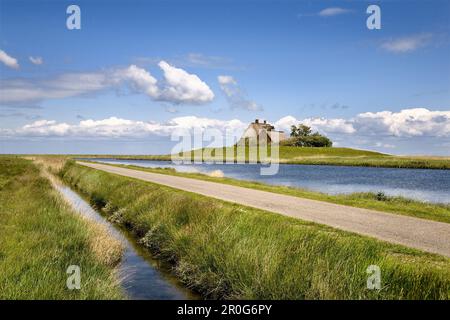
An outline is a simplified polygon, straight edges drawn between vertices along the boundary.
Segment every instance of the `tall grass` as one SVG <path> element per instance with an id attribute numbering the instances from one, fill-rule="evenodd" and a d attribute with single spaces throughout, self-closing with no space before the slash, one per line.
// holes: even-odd
<path id="1" fill-rule="evenodd" d="M 124 297 L 114 267 L 120 257 L 120 253 L 114 243 L 101 228 L 86 221 L 72 211 L 58 194 L 52 188 L 49 180 L 41 176 L 39 170 L 31 161 L 18 158 L 0 157 L 0 299 L 118 299 Z M 65 272 L 70 265 L 78 265 L 81 269 L 81 290 L 69 290 L 65 284 L 69 275 Z M 108 251 L 106 246 L 116 247 L 113 253 Z"/>
<path id="2" fill-rule="evenodd" d="M 66 165 L 61 174 L 65 181 L 85 194 L 115 222 L 133 231 L 136 237 L 158 257 L 172 263 L 174 272 L 185 284 L 209 298 L 276 299 L 448 299 L 450 292 L 450 263 L 449 259 L 324 226 L 214 199 L 80 166 L 71 162 Z M 370 290 L 366 288 L 367 278 L 366 270 L 369 265 L 377 265 L 381 268 L 382 290 Z"/>

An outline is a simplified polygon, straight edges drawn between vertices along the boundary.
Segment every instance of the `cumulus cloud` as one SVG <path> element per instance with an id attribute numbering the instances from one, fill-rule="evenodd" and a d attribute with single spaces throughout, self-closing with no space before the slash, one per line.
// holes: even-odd
<path id="1" fill-rule="evenodd" d="M 275 126 L 280 129 L 288 133 L 290 132 L 292 125 L 297 125 L 301 123 L 311 127 L 315 130 L 327 133 L 341 133 L 350 134 L 356 131 L 351 121 L 343 119 L 337 119 L 315 118 L 307 118 L 299 120 L 291 116 L 286 116 L 275 122 Z"/>
<path id="2" fill-rule="evenodd" d="M 162 60 L 159 65 L 163 72 L 164 80 L 159 82 L 148 70 L 132 65 L 126 68 L 118 68 L 87 73 L 69 73 L 60 75 L 50 79 L 2 79 L 0 85 L 0 103 L 5 104 L 36 102 L 48 99 L 57 99 L 92 94 L 103 90 L 118 88 L 125 84 L 129 86 L 133 92 L 145 94 L 155 100 L 179 104 L 183 103 L 200 104 L 208 102 L 214 98 L 214 94 L 206 83 L 201 80 L 197 75 L 189 73 L 182 69 L 174 67 Z"/>
<path id="3" fill-rule="evenodd" d="M 316 118 L 311 119 L 305 119 L 304 123 L 309 126 L 313 127 L 328 133 L 341 133 L 350 134 L 356 131 L 351 122 L 347 120 L 343 119 L 336 119 Z"/>
<path id="4" fill-rule="evenodd" d="M 232 76 L 226 75 L 218 75 L 218 81 L 221 89 L 225 95 L 228 102 L 231 108 L 235 109 L 236 108 L 243 109 L 251 111 L 258 111 L 262 110 L 262 107 L 253 101 L 248 99 L 246 94 L 240 87 L 237 82 Z"/>
<path id="5" fill-rule="evenodd" d="M 425 108 L 414 108 L 410 109 L 405 109 L 398 112 L 385 111 L 373 113 L 369 112 L 360 114 L 352 121 L 359 132 L 375 135 L 390 135 L 400 137 L 429 136 L 444 137 L 450 136 L 450 111 L 431 111 Z"/>
<path id="6" fill-rule="evenodd" d="M 338 7 L 330 7 L 325 9 L 324 9 L 319 12 L 318 15 L 322 17 L 326 17 L 340 15 L 350 13 L 352 12 L 352 10 Z"/>
<path id="7" fill-rule="evenodd" d="M 174 67 L 162 60 L 158 65 L 163 70 L 165 82 L 165 86 L 161 93 L 160 99 L 167 101 L 199 103 L 203 103 L 211 101 L 214 98 L 214 94 L 205 82 L 202 81 L 197 75 L 188 73 L 183 69 Z"/>
<path id="8" fill-rule="evenodd" d="M 43 58 L 41 57 L 36 57 L 30 56 L 29 58 L 30 62 L 34 64 L 35 65 L 42 65 L 43 63 Z"/>
<path id="9" fill-rule="evenodd" d="M 5 65 L 10 68 L 17 69 L 19 68 L 19 65 L 17 59 L 7 54 L 5 51 L 1 50 L 0 51 L 0 62 L 1 62 Z"/>
<path id="10" fill-rule="evenodd" d="M 291 128 L 291 126 L 300 124 L 300 120 L 299 120 L 294 117 L 289 115 L 282 118 L 275 122 L 274 125 L 278 130 L 282 130 L 286 132 L 290 132 Z"/>
<path id="11" fill-rule="evenodd" d="M 395 150 L 396 154 L 432 154 L 449 155 L 449 149 L 444 146 L 450 144 L 450 111 L 436 111 L 423 108 L 412 108 L 401 110 L 397 112 L 387 111 L 361 113 L 349 118 L 308 118 L 298 119 L 292 116 L 283 117 L 274 123 L 276 128 L 290 134 L 291 126 L 301 123 L 311 126 L 313 130 L 325 134 L 330 137 L 335 146 L 342 146 L 376 150 L 390 153 Z"/>
<path id="12" fill-rule="evenodd" d="M 404 109 L 398 112 L 386 111 L 361 113 L 352 118 L 348 119 L 335 118 L 330 119 L 324 118 L 313 118 L 297 119 L 291 116 L 287 116 L 275 122 L 275 126 L 280 129 L 290 132 L 290 126 L 300 123 L 310 126 L 314 129 L 325 133 L 352 134 L 380 137 L 383 136 L 389 136 L 407 138 L 421 136 L 444 137 L 450 137 L 450 111 L 432 111 L 425 108 L 412 108 L 410 109 Z"/>
<path id="13" fill-rule="evenodd" d="M 387 51 L 395 53 L 405 53 L 409 52 L 414 51 L 419 48 L 423 47 L 429 44 L 433 35 L 429 33 L 423 33 L 410 36 L 393 39 L 387 40 L 381 43 L 381 48 Z"/>
<path id="14" fill-rule="evenodd" d="M 140 68 L 135 65 L 132 65 L 127 68 L 118 70 L 114 73 L 113 82 L 120 83 L 127 80 L 131 87 L 134 91 L 139 93 L 143 93 L 155 99 L 158 99 L 160 95 L 160 91 L 157 84 L 157 79 L 152 76 L 149 72 L 142 68 Z"/>

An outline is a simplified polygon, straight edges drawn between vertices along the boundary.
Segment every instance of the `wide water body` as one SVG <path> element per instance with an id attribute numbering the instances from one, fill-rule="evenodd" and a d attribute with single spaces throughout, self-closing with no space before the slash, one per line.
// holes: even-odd
<path id="1" fill-rule="evenodd" d="M 133 160 L 109 159 L 88 159 L 94 161 L 106 163 L 132 165 L 147 167 L 173 168 L 181 172 L 198 172 L 207 174 L 215 170 L 221 170 L 225 176 L 236 179 L 257 181 L 269 184 L 298 187 L 331 194 L 362 192 L 383 192 L 388 195 L 401 196 L 418 200 L 437 203 L 450 203 L 450 170 L 409 169 L 389 168 L 361 167 L 331 166 L 279 164 L 279 172 L 275 175 L 267 176 L 260 174 L 261 164 L 185 164 L 177 165 L 169 161 Z"/>

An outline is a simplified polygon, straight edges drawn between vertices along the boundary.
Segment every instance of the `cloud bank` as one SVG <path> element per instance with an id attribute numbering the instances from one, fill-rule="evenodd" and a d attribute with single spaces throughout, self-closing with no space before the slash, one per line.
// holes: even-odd
<path id="1" fill-rule="evenodd" d="M 297 119 L 292 116 L 285 116 L 274 123 L 276 128 L 289 133 L 291 125 L 295 125 L 301 122 L 323 133 L 338 136 L 364 136 L 378 141 L 384 137 L 408 138 L 425 137 L 450 138 L 450 111 L 432 111 L 425 108 L 403 109 L 398 112 L 386 111 L 361 113 L 352 118 L 347 119 L 337 118 L 313 118 Z M 73 124 L 51 120 L 39 120 L 15 129 L 3 129 L 0 133 L 2 137 L 31 137 L 112 138 L 124 137 L 129 138 L 140 138 L 152 135 L 167 136 L 176 130 L 190 130 L 194 129 L 203 130 L 210 128 L 223 131 L 230 130 L 241 133 L 249 124 L 237 119 L 223 120 L 192 116 L 173 118 L 166 122 L 151 122 L 130 120 L 113 117 L 99 120 L 83 119 L 79 123 Z"/>
<path id="2" fill-rule="evenodd" d="M 247 125 L 241 121 L 236 119 L 226 121 L 226 120 L 211 119 L 193 116 L 186 116 L 184 117 L 177 117 L 163 123 L 131 120 L 114 117 L 98 120 L 89 119 L 83 120 L 76 124 L 71 124 L 64 122 L 59 122 L 52 120 L 38 120 L 13 130 L 0 130 L 0 136 L 31 137 L 54 137 L 77 138 L 142 138 L 154 135 L 161 136 L 169 136 L 174 132 L 178 130 L 194 130 L 217 129 L 224 132 L 227 130 L 236 131 L 243 131 Z"/>
<path id="3" fill-rule="evenodd" d="M 290 126 L 300 122 L 309 126 L 316 130 L 326 133 L 353 134 L 369 136 L 389 136 L 407 138 L 421 136 L 444 137 L 450 137 L 450 111 L 431 111 L 425 108 L 413 108 L 411 109 L 405 109 L 398 112 L 386 111 L 361 113 L 350 119 L 335 118 L 330 119 L 322 118 L 315 118 L 297 119 L 291 116 L 287 116 L 282 118 L 275 123 L 275 126 L 284 130 L 290 133 Z"/>

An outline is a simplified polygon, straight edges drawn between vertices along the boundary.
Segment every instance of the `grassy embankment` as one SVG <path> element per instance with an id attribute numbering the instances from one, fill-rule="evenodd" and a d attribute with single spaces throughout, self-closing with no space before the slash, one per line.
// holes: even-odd
<path id="1" fill-rule="evenodd" d="M 162 259 L 172 263 L 174 272 L 185 284 L 210 298 L 287 299 L 448 299 L 450 295 L 450 259 L 425 253 L 317 224 L 311 223 L 170 188 L 77 165 L 70 161 L 61 173 L 64 180 L 90 198 L 92 203 L 109 215 L 109 219 L 133 231 L 141 243 Z M 378 291 L 366 289 L 367 276 L 366 270 L 369 265 L 378 265 L 381 269 L 382 289 Z"/>
<path id="2" fill-rule="evenodd" d="M 42 176 L 37 166 L 30 161 L 15 157 L 0 157 L 0 299 L 118 299 L 124 297 L 118 281 L 114 267 L 120 259 L 122 250 L 121 243 L 112 238 L 102 226 L 89 222 L 73 211 L 52 187 L 50 181 Z M 67 290 L 66 281 L 69 276 L 66 272 L 69 265 L 78 265 L 81 269 L 81 290 Z"/>
<path id="3" fill-rule="evenodd" d="M 450 157 L 416 156 L 399 156 L 389 155 L 371 151 L 353 149 L 349 148 L 339 148 L 335 147 L 329 148 L 320 148 L 300 147 L 280 146 L 279 151 L 279 162 L 289 164 L 326 165 L 358 166 L 377 167 L 408 168 L 437 169 L 450 169 Z M 186 159 L 207 161 L 221 152 L 224 158 L 228 149 L 236 162 L 237 158 L 237 147 L 231 148 L 218 148 L 214 149 L 208 148 L 185 153 L 180 156 Z M 169 160 L 171 160 L 171 155 L 80 155 L 80 157 L 99 157 L 123 159 Z M 247 161 L 248 159 L 248 147 L 245 152 Z"/>
<path id="4" fill-rule="evenodd" d="M 332 195 L 294 187 L 271 185 L 253 181 L 240 180 L 224 177 L 217 177 L 214 170 L 211 174 L 195 173 L 188 173 L 178 172 L 174 169 L 170 168 L 147 168 L 131 165 L 109 164 L 115 166 L 124 167 L 137 170 L 171 175 L 233 185 L 248 188 L 271 192 L 315 200 L 324 201 L 339 204 L 387 212 L 443 222 L 450 223 L 450 204 L 436 204 L 419 201 L 398 196 L 388 196 L 381 193 L 377 193 L 365 192 L 348 194 Z"/>

